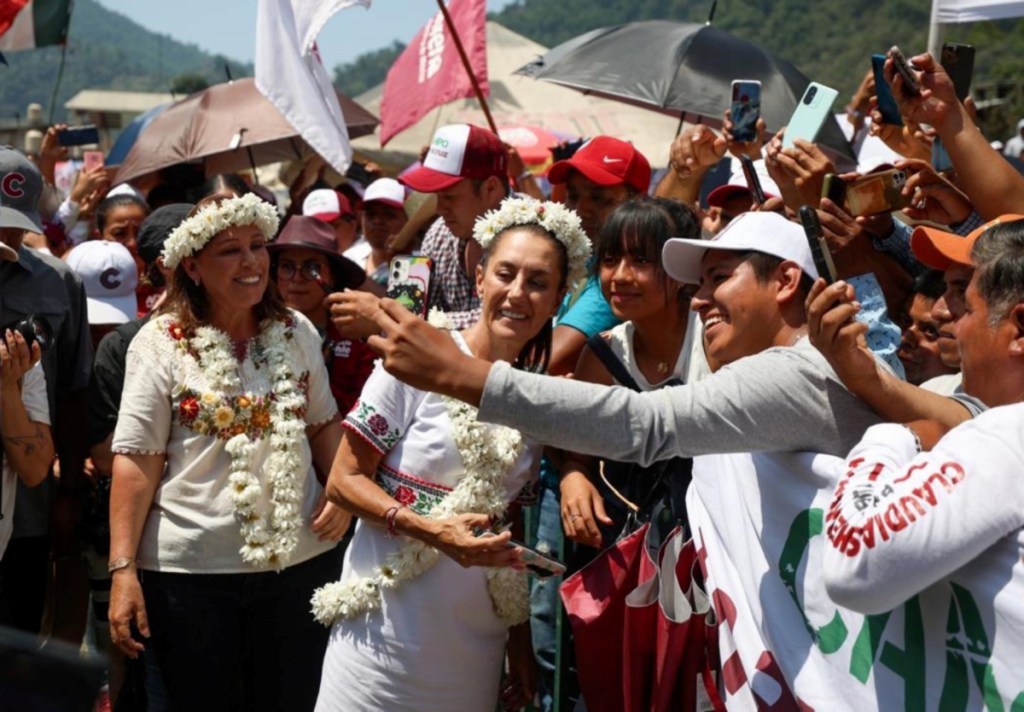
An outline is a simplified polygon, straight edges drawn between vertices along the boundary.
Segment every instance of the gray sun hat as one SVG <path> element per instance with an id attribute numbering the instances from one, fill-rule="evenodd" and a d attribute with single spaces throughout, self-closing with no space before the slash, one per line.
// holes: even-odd
<path id="1" fill-rule="evenodd" d="M 24 154 L 9 146 L 2 146 L 0 150 L 0 228 L 16 228 L 42 234 L 44 230 L 38 210 L 38 205 L 43 185 L 41 174 L 38 169 Z"/>

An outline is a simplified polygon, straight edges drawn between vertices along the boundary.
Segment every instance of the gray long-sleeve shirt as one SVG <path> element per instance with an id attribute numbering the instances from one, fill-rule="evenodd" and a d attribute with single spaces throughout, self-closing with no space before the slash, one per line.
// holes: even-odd
<path id="1" fill-rule="evenodd" d="M 622 387 L 609 387 L 517 371 L 501 361 L 492 366 L 478 411 L 481 420 L 510 426 L 543 443 L 578 452 L 646 465 L 674 456 L 763 451 L 811 451 L 845 456 L 869 426 L 882 421 L 876 413 L 844 387 L 822 355 L 803 337 L 792 347 L 775 347 L 734 362 L 705 379 L 693 383 L 641 393 Z"/>

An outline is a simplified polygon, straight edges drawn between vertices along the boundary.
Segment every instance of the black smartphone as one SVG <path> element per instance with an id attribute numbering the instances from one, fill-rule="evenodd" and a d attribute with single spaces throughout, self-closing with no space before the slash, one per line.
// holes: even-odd
<path id="1" fill-rule="evenodd" d="M 898 46 L 894 45 L 890 48 L 888 55 L 893 61 L 895 71 L 903 78 L 903 82 L 904 90 L 910 95 L 915 96 L 919 95 L 921 90 L 919 81 L 910 64 Z"/>
<path id="2" fill-rule="evenodd" d="M 898 126 L 904 126 L 903 121 L 891 89 L 884 76 L 884 64 L 887 56 L 880 54 L 873 54 L 871 59 L 874 78 L 878 110 L 881 114 L 883 123 Z"/>
<path id="3" fill-rule="evenodd" d="M 69 147 L 70 146 L 91 145 L 99 143 L 99 137 L 98 128 L 94 125 L 82 125 L 84 126 L 69 127 L 59 130 L 57 134 L 58 143 L 63 146 Z"/>
<path id="4" fill-rule="evenodd" d="M 761 82 L 756 80 L 734 80 L 731 85 L 731 102 L 730 117 L 733 124 L 732 133 L 733 140 L 739 142 L 749 142 L 757 139 L 757 122 L 760 116 L 761 102 Z"/>
<path id="5" fill-rule="evenodd" d="M 805 205 L 799 208 L 798 213 L 807 238 L 814 263 L 820 277 L 826 280 L 826 283 L 831 284 L 836 281 L 836 270 L 819 219 L 815 210 L 809 206 Z"/>
<path id="6" fill-rule="evenodd" d="M 941 64 L 949 76 L 954 86 L 956 95 L 963 102 L 969 94 L 973 75 L 975 48 L 971 45 L 947 42 L 943 46 L 941 52 Z"/>
<path id="7" fill-rule="evenodd" d="M 751 158 L 746 155 L 741 155 L 740 160 L 741 166 L 749 189 L 752 197 L 759 207 L 765 203 L 765 195 Z"/>
<path id="8" fill-rule="evenodd" d="M 846 197 L 846 182 L 836 174 L 828 173 L 824 178 L 821 198 L 827 198 L 838 207 L 845 209 Z"/>

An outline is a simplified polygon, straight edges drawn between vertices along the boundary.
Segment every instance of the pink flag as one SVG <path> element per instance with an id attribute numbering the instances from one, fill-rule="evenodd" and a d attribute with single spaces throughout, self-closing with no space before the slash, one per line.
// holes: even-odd
<path id="1" fill-rule="evenodd" d="M 380 134 L 382 147 L 394 136 L 417 122 L 433 108 L 456 99 L 475 96 L 470 78 L 460 58 L 450 31 L 440 10 L 414 38 L 406 49 L 393 64 L 387 75 L 380 109 L 381 117 Z M 489 95 L 486 53 L 485 0 L 450 0 L 448 10 L 484 96 Z"/>

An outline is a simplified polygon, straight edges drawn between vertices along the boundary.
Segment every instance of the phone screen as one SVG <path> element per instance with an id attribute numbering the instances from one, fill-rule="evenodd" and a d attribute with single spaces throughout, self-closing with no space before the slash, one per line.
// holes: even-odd
<path id="1" fill-rule="evenodd" d="M 732 98 L 730 116 L 733 123 L 732 135 L 734 140 L 740 142 L 747 142 L 757 140 L 757 121 L 760 117 L 761 97 L 761 82 L 754 80 L 734 80 L 732 84 Z"/>

